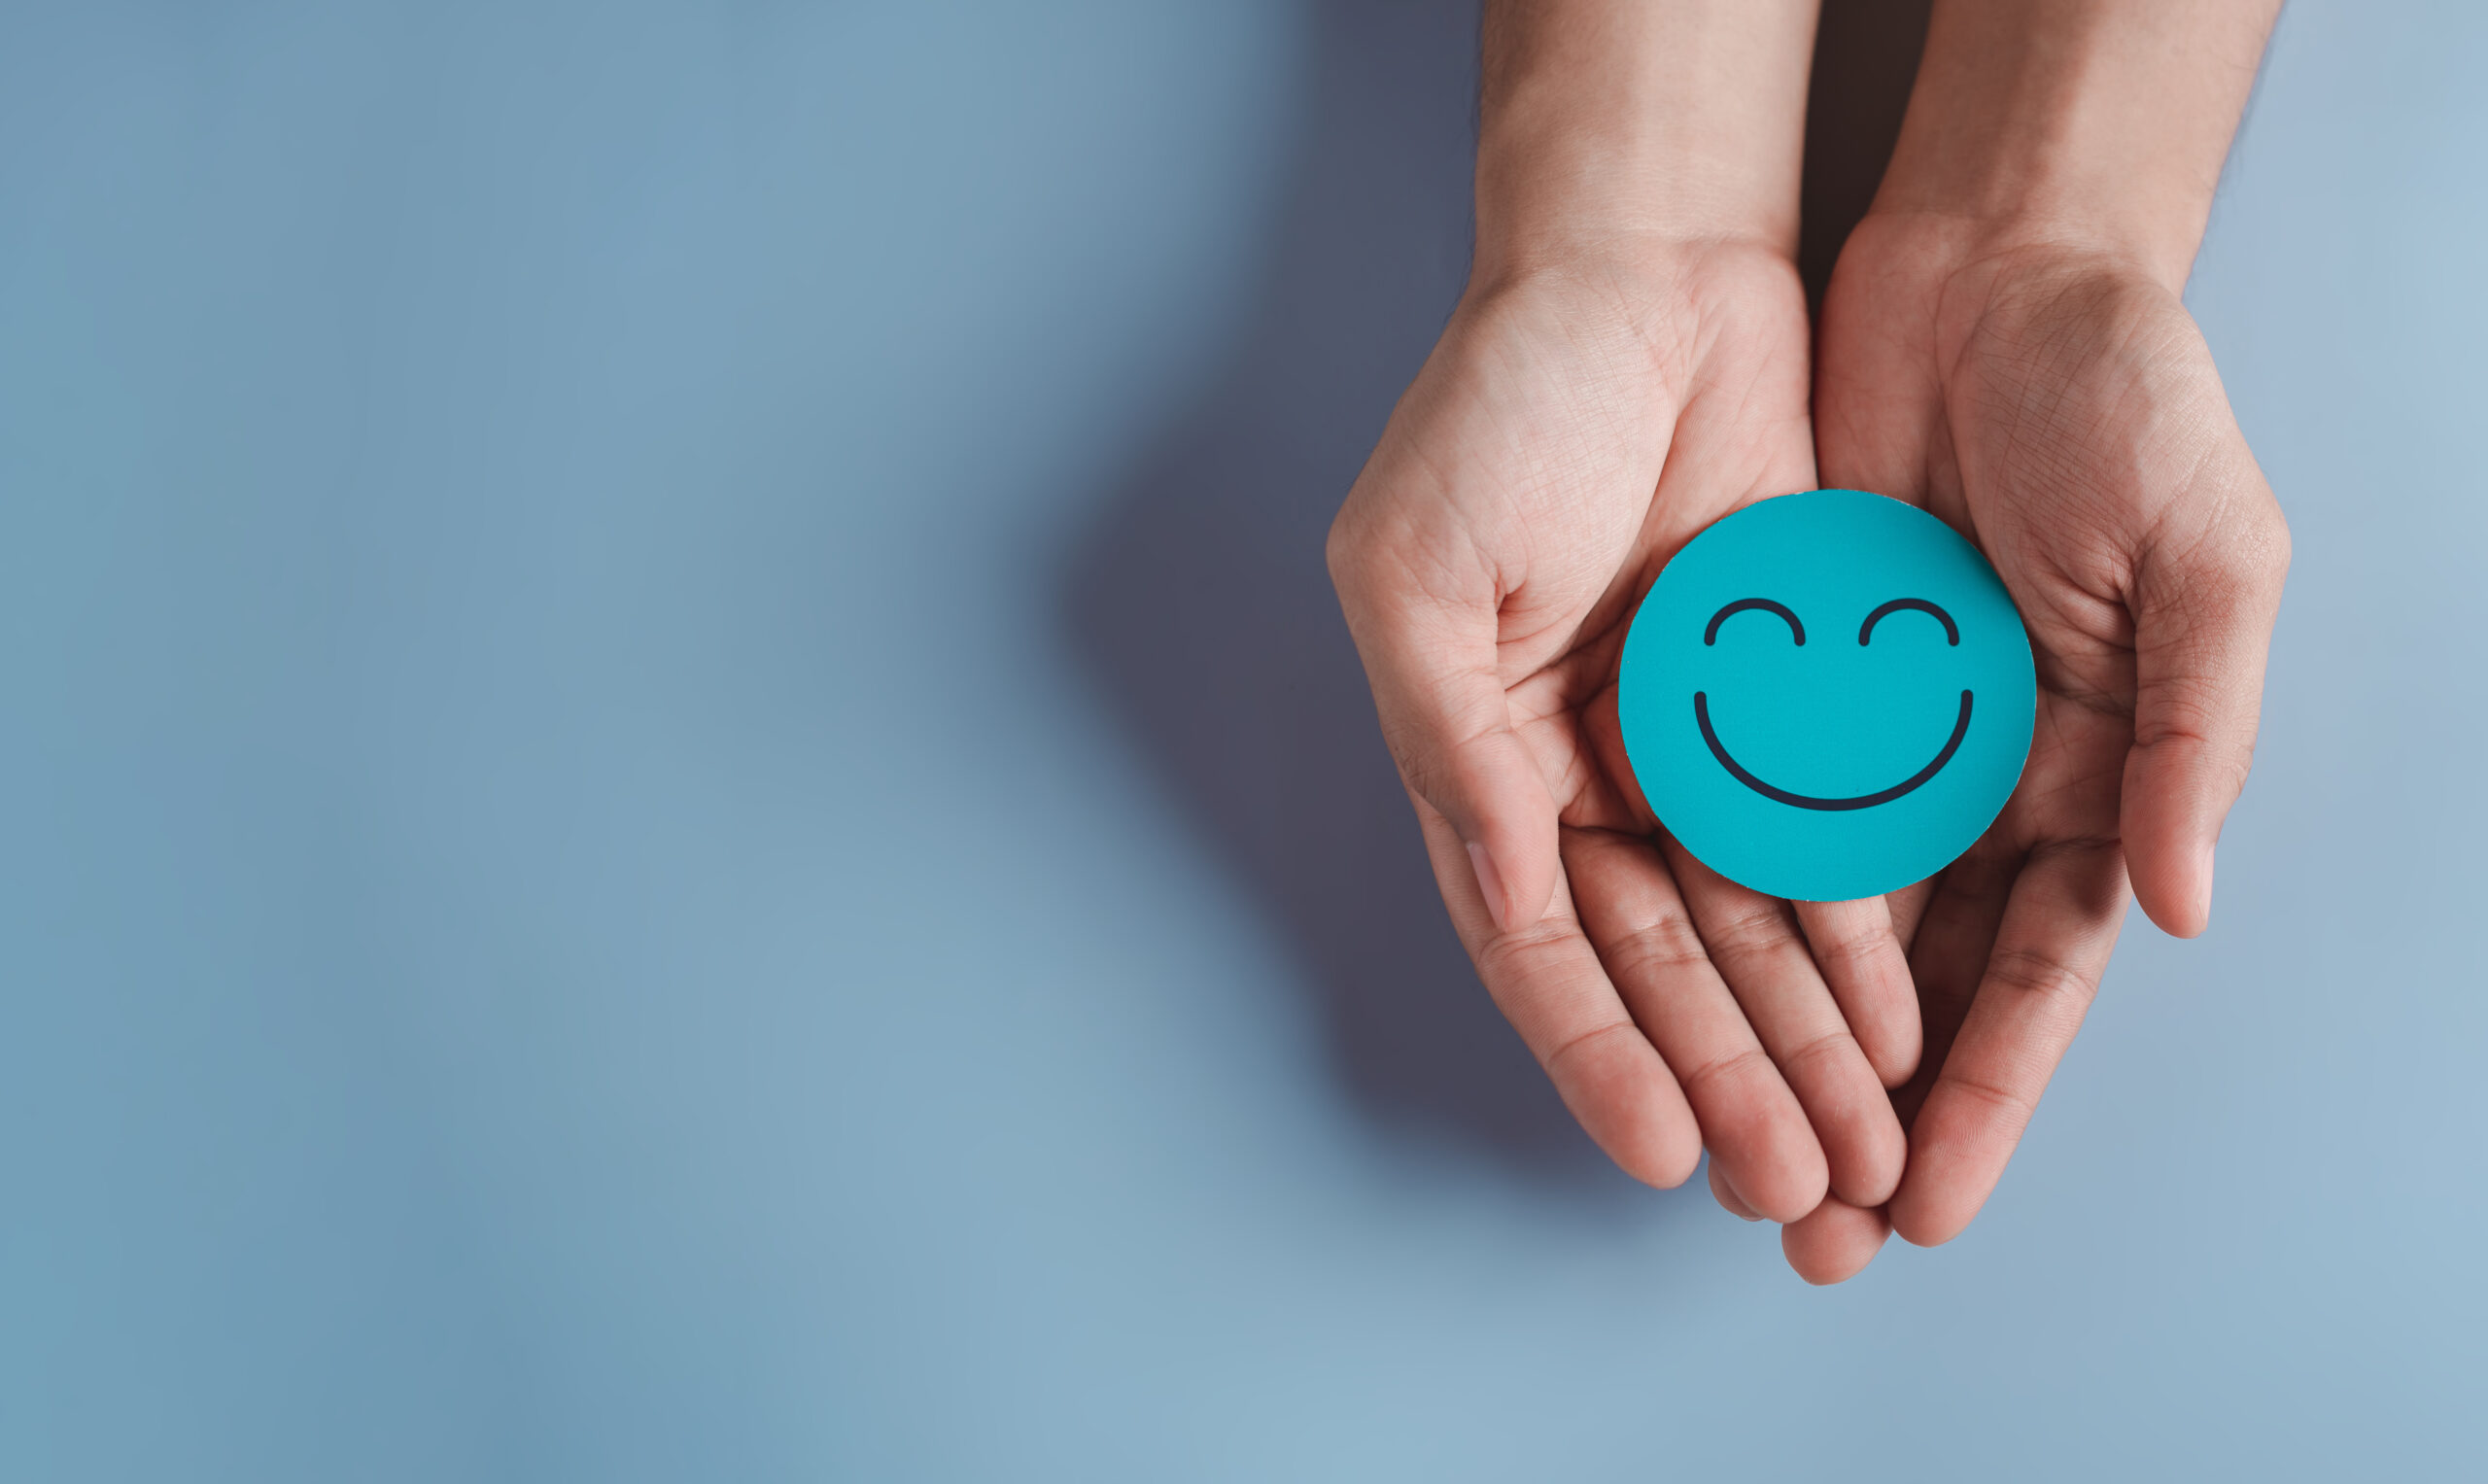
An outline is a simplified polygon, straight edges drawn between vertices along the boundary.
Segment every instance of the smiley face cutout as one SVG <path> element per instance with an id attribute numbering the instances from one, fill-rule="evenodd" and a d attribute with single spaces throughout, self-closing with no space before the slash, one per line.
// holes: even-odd
<path id="1" fill-rule="evenodd" d="M 2037 690 L 2028 637 L 2000 579 L 1977 550 L 1939 519 L 1903 502 L 1857 491 L 1820 490 L 1760 501 L 1710 526 L 1672 559 L 1644 600 L 1627 638 L 1618 684 L 1619 724 L 1631 767 L 1655 815 L 1688 851 L 1719 874 L 1767 894 L 1801 900 L 1849 900 L 1892 890 L 1932 875 L 1963 852 L 1992 822 L 2017 784 L 2031 742 Z"/>

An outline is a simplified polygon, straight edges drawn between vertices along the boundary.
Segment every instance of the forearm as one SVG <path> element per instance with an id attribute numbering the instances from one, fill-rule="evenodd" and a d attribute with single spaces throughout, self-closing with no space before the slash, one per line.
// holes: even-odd
<path id="1" fill-rule="evenodd" d="M 2041 241 L 2093 248 L 2127 259 L 2168 288 L 2181 288 L 2203 231 L 2224 160 L 2251 89 L 2280 0 L 1939 0 L 1905 125 L 1874 211 L 1954 221 L 1965 238 Z"/>
<path id="2" fill-rule="evenodd" d="M 1817 0 L 1490 0 L 1484 24 L 1484 78 L 1477 177 L 1478 280 L 1489 284 L 1574 253 L 1640 252 L 1648 246 L 1720 239 L 1751 240 L 1794 254 L 1806 86 Z"/>

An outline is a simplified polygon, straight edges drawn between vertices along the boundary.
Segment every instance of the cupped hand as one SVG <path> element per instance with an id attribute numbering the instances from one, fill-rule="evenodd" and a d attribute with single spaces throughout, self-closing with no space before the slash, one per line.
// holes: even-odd
<path id="1" fill-rule="evenodd" d="M 1880 1207 L 1900 1182 L 1905 1137 L 1886 1091 L 1915 1069 L 1920 1037 L 1907 965 L 1883 902 L 1793 906 L 1727 883 L 1664 841 L 1632 780 L 1615 725 L 1614 676 L 1630 615 L 1668 556 L 1713 520 L 1750 501 L 1814 486 L 1807 308 L 1792 263 L 1767 246 L 1731 241 L 1601 254 L 1472 288 L 1396 412 L 1332 528 L 1330 564 L 1453 921 L 1488 987 L 1589 1134 L 1630 1174 L 1663 1187 L 1687 1179 L 1709 1139 L 1713 1190 L 1739 1215 L 1792 1221 L 1817 1208 L 1828 1189 L 1851 1209 Z"/>
<path id="2" fill-rule="evenodd" d="M 1910 1126 L 1907 1172 L 1883 1213 L 1835 1198 L 1783 1235 L 1790 1260 L 1811 1277 L 1844 1277 L 1872 1257 L 1888 1225 L 1916 1244 L 1949 1241 L 1972 1220 L 1993 1189 L 2097 987 L 2130 894 L 2163 930 L 2192 937 L 2209 922 L 2215 840 L 2249 770 L 2267 646 L 2288 561 L 2287 527 L 2232 415 L 2204 341 L 2173 288 L 2115 251 L 2044 241 L 1997 244 L 1954 219 L 1870 216 L 1843 254 L 1822 310 L 1815 431 L 1824 480 L 1921 502 L 1987 554 L 2022 611 L 2033 644 L 2040 691 L 2032 752 L 2018 789 L 1987 835 L 1937 879 L 1893 900 L 1921 1003 L 1926 1055 L 1896 1100 Z"/>

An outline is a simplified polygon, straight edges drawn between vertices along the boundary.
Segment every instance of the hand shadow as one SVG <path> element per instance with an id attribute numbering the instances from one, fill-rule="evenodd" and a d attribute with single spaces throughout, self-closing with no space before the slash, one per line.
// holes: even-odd
<path id="1" fill-rule="evenodd" d="M 1490 1162 L 1535 1186 L 1597 1199 L 1630 1185 L 1587 1141 L 1479 985 L 1446 919 L 1325 569 L 1322 547 L 1330 517 L 1461 292 L 1469 251 L 1477 13 L 1426 0 L 1336 0 L 1318 7 L 1301 160 L 1269 236 L 1255 315 L 1237 352 L 1206 397 L 1150 448 L 1076 547 L 1060 589 L 1064 624 L 1077 657 L 1195 824 L 1296 952 L 1351 1101 L 1386 1127 Z M 1927 0 L 1828 0 L 1809 127 L 1806 261 L 1815 286 L 1881 174 L 1922 36 Z"/>

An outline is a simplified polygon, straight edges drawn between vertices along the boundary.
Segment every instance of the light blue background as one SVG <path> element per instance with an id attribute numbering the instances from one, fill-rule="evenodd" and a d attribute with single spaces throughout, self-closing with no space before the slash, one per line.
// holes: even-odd
<path id="1" fill-rule="evenodd" d="M 1471 22 L 1432 5 L 173 4 L 79 2 L 0 10 L 0 1478 L 34 1480 L 936 1480 L 2332 1477 L 2473 1471 L 2488 1363 L 2482 966 L 2483 335 L 2488 13 L 2467 3 L 2293 6 L 2220 207 L 2193 295 L 2298 536 L 2256 781 L 2229 828 L 2214 931 L 2187 946 L 2133 926 L 2091 1020 L 1985 1219 L 1948 1250 L 1892 1249 L 1858 1282 L 1816 1293 L 1698 1189 L 1654 1195 L 1607 1171 L 1571 1130 L 1449 946 L 1320 575 L 1318 534 L 1459 282 Z"/>

